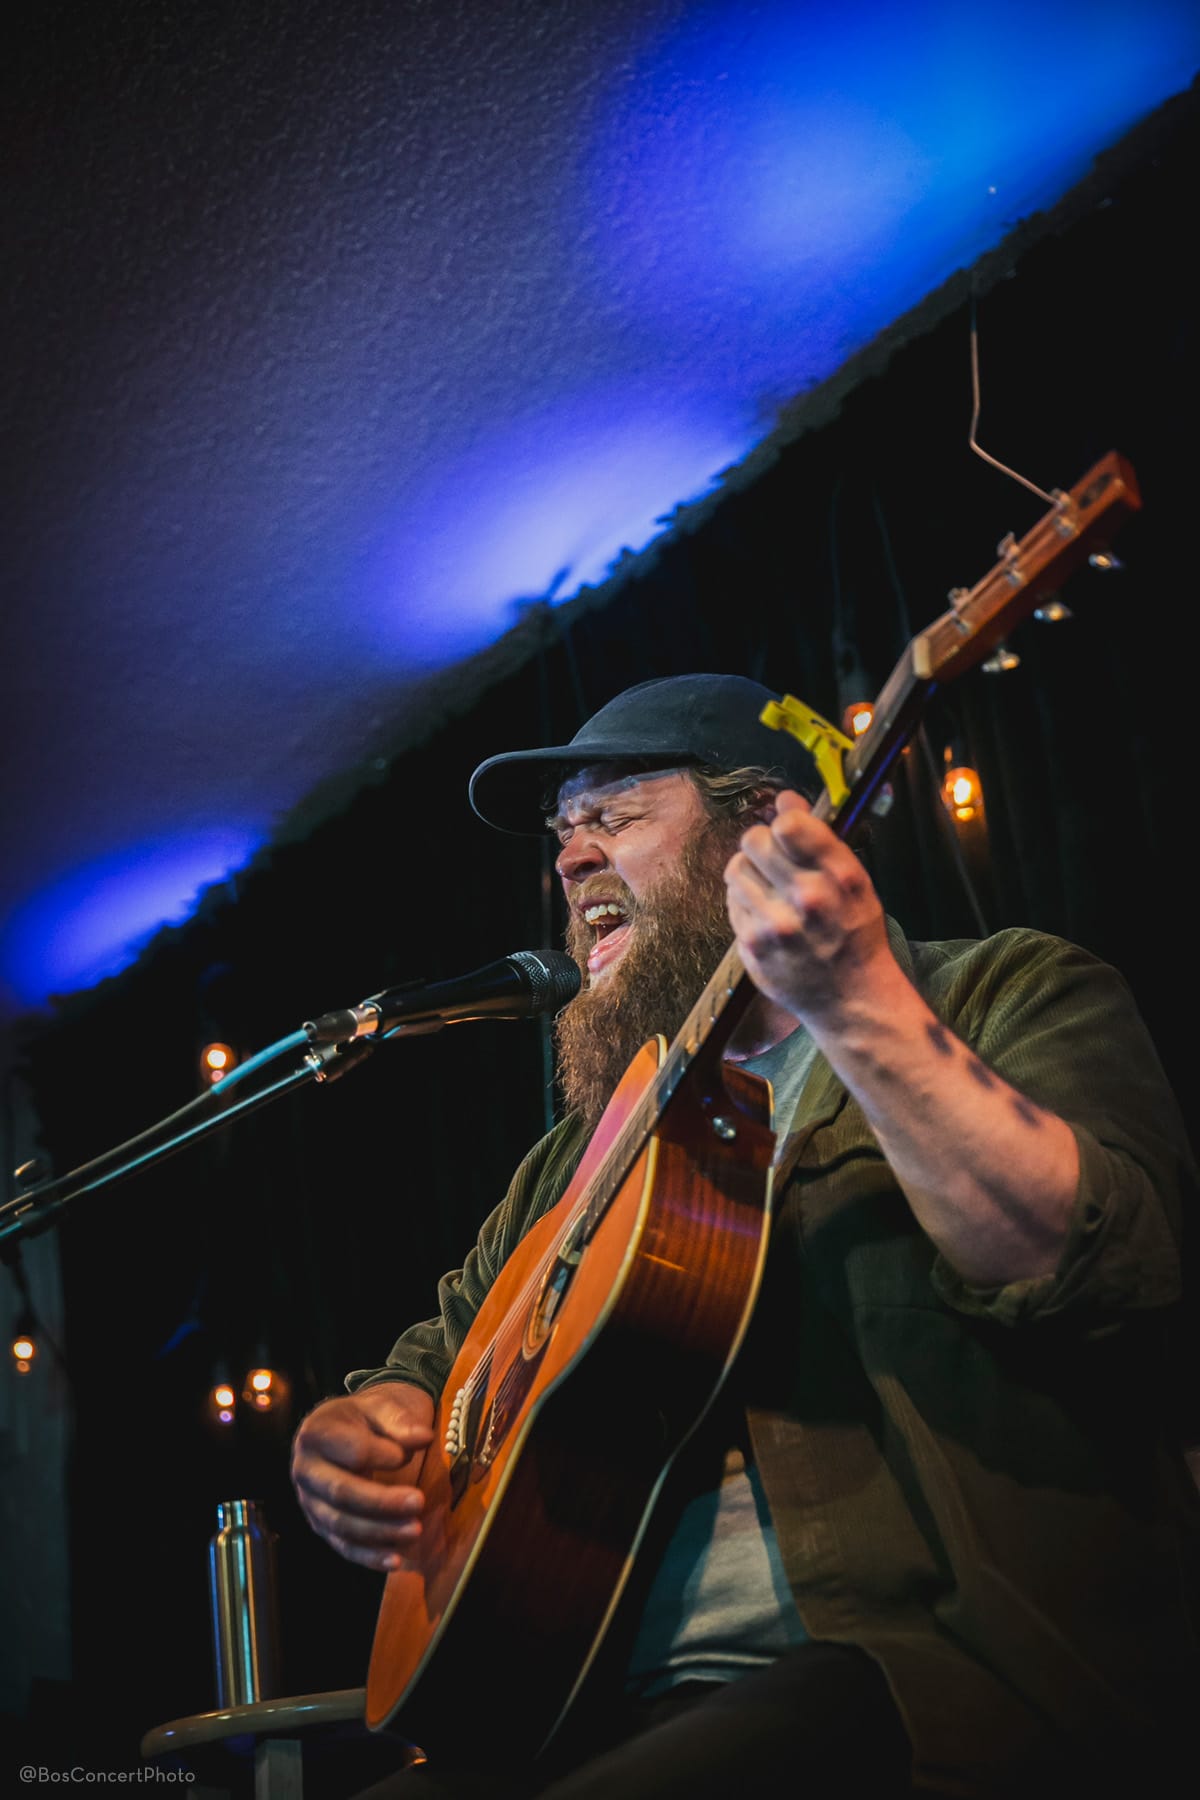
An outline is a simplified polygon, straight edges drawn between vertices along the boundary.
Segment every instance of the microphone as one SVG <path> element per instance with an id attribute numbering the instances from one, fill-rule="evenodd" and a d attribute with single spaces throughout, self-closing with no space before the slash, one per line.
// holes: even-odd
<path id="1" fill-rule="evenodd" d="M 393 1029 L 414 1034 L 436 1031 L 451 1023 L 487 1018 L 516 1019 L 559 1011 L 580 989 L 582 976 L 573 958 L 559 951 L 519 951 L 463 977 L 434 983 L 412 982 L 377 993 L 353 1007 L 326 1013 L 302 1026 L 312 1044 L 340 1044 L 364 1037 L 380 1036 Z"/>

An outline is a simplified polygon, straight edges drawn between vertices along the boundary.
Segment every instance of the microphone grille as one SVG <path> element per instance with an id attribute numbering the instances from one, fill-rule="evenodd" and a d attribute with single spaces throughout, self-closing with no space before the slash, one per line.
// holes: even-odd
<path id="1" fill-rule="evenodd" d="M 508 959 L 518 966 L 529 983 L 532 993 L 534 1011 L 538 1013 L 556 1012 L 577 994 L 581 986 L 581 974 L 574 960 L 565 953 L 556 951 L 518 951 Z"/>

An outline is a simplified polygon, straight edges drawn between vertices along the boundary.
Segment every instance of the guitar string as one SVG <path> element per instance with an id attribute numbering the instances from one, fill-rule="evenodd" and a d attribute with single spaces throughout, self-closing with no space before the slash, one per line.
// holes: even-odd
<path id="1" fill-rule="evenodd" d="M 487 1347 L 463 1384 L 465 1403 L 472 1401 L 486 1366 L 485 1380 L 498 1360 L 495 1353 L 504 1340 L 524 1335 L 526 1313 L 550 1272 L 563 1242 L 585 1218 L 594 1230 L 643 1147 L 650 1128 L 672 1096 L 680 1078 L 703 1040 L 699 1037 L 707 1001 L 711 1024 L 718 1020 L 744 971 L 734 946 L 727 952 L 700 996 L 655 1075 L 581 1193 L 578 1202 L 552 1248 L 534 1268 L 522 1291 L 515 1297 Z M 518 1366 L 511 1360 L 496 1389 L 497 1399 L 507 1393 L 517 1378 Z M 595 1209 L 597 1200 L 603 1200 L 598 1213 Z"/>

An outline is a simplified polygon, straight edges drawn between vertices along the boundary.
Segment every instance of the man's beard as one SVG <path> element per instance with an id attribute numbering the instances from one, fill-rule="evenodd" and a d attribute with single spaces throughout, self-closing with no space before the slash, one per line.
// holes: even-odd
<path id="1" fill-rule="evenodd" d="M 586 985 L 554 1024 L 558 1076 L 568 1108 L 580 1116 L 589 1135 L 595 1128 L 620 1079 L 640 1046 L 659 1032 L 672 1040 L 733 939 L 722 872 L 745 828 L 745 819 L 720 818 L 707 821 L 687 843 L 680 860 L 640 902 L 612 875 L 596 879 L 606 899 L 619 896 L 630 921 L 628 941 L 620 957 L 595 985 Z M 566 945 L 588 981 L 587 958 L 597 939 L 574 907 L 566 935 Z M 586 904 L 586 884 L 576 899 Z"/>

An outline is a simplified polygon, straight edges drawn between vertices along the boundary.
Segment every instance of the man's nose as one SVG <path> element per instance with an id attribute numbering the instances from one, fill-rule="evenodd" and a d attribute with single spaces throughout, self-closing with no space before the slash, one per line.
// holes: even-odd
<path id="1" fill-rule="evenodd" d="M 577 827 L 559 853 L 555 866 L 561 880 L 567 883 L 579 881 L 607 867 L 607 857 L 602 843 L 584 828 Z"/>

